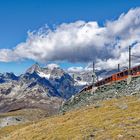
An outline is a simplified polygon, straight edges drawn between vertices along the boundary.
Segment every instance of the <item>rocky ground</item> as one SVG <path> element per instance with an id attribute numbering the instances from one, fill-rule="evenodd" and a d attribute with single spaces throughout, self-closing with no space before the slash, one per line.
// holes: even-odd
<path id="1" fill-rule="evenodd" d="M 28 123 L 33 121 L 37 121 L 38 120 L 49 116 L 50 115 L 49 112 L 43 111 L 45 110 L 35 109 L 23 109 L 19 110 L 6 113 L 0 113 L 0 130 L 5 127 L 17 125 L 22 124 Z"/>
<path id="2" fill-rule="evenodd" d="M 0 128 L 13 125 L 18 125 L 16 124 L 23 123 L 27 122 L 29 121 L 24 118 L 25 117 L 19 116 L 10 116 L 6 117 L 0 118 Z"/>
<path id="3" fill-rule="evenodd" d="M 129 85 L 128 83 L 127 85 L 127 80 L 122 81 L 114 83 L 110 85 L 105 85 L 97 89 L 95 93 L 87 92 L 83 92 L 74 96 L 70 99 L 64 103 L 61 109 L 62 113 L 64 110 L 64 112 L 75 108 L 81 108 L 79 107 L 89 105 L 95 103 L 99 104 L 98 103 L 99 101 L 106 100 L 113 98 L 118 98 L 124 96 L 128 96 L 133 95 L 140 96 L 140 77 L 136 78 L 133 78 Z"/>

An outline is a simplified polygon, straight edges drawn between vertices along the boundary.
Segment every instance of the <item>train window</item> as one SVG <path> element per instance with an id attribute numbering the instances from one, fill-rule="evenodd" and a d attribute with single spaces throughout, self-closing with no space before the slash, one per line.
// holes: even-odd
<path id="1" fill-rule="evenodd" d="M 137 70 L 137 68 L 133 68 L 133 72 L 136 72 Z"/>
<path id="2" fill-rule="evenodd" d="M 111 81 L 111 77 L 109 77 L 108 80 Z"/>
<path id="3" fill-rule="evenodd" d="M 128 71 L 126 71 L 125 70 L 124 75 L 128 75 Z"/>
<path id="4" fill-rule="evenodd" d="M 118 79 L 120 77 L 120 73 L 118 73 L 117 75 Z"/>
<path id="5" fill-rule="evenodd" d="M 133 68 L 131 72 L 132 75 L 136 73 L 136 68 Z"/>
<path id="6" fill-rule="evenodd" d="M 123 77 L 123 72 L 122 73 L 121 71 L 120 76 Z"/>

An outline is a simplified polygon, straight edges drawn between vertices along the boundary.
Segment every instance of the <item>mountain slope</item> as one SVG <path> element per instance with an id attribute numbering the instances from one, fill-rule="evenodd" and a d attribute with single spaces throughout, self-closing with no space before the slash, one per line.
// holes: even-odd
<path id="1" fill-rule="evenodd" d="M 51 115 L 53 112 L 57 112 L 60 106 L 63 99 L 60 98 L 60 94 L 57 91 L 47 79 L 43 78 L 41 78 L 38 74 L 34 72 L 35 73 L 26 73 L 22 75 L 17 79 L 11 79 L 7 81 L 9 82 L 4 82 L 0 84 L 0 101 L 1 99 L 0 108 L 0 112 L 6 112 L 14 110 L 18 110 L 24 108 L 41 108 L 47 110 Z"/>
<path id="2" fill-rule="evenodd" d="M 139 124 L 140 118 L 140 109 L 139 111 L 140 102 L 139 97 L 130 96 L 128 97 L 124 97 L 117 99 L 113 99 L 106 101 L 99 102 L 98 105 L 96 104 L 82 108 L 78 110 L 68 112 L 64 115 L 61 115 L 42 120 L 39 121 L 35 123 L 20 126 L 20 129 L 13 131 L 14 127 L 16 128 L 16 126 L 9 127 L 9 129 L 5 130 L 5 136 L 1 137 L 2 140 L 22 140 L 26 139 L 35 140 L 51 140 L 55 139 L 60 140 L 65 140 L 69 139 L 76 140 L 80 139 L 80 140 L 84 139 L 89 140 L 93 139 L 100 140 L 112 139 L 117 140 L 136 140 L 140 139 L 140 122 Z M 1 133 L 4 129 L 1 129 L 0 132 Z"/>
<path id="3" fill-rule="evenodd" d="M 67 111 L 76 108 L 81 108 L 79 107 L 84 106 L 103 100 L 107 100 L 113 98 L 118 98 L 124 96 L 136 95 L 138 94 L 139 96 L 140 86 L 140 77 L 135 77 L 134 79 L 133 77 L 131 81 L 128 85 L 127 83 L 127 79 L 110 84 L 104 85 L 96 89 L 96 91 L 94 93 L 90 91 L 84 91 L 78 94 L 77 94 L 68 100 L 63 104 L 63 110 Z"/>

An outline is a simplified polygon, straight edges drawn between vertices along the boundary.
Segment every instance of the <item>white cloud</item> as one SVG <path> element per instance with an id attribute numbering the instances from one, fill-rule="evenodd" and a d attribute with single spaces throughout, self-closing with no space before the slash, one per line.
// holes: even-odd
<path id="1" fill-rule="evenodd" d="M 12 50 L 8 49 L 1 49 L 0 52 L 0 61 L 3 62 L 15 61 L 21 58 L 17 57 L 19 56 L 15 54 Z"/>
<path id="2" fill-rule="evenodd" d="M 82 67 L 70 67 L 66 70 L 69 72 L 80 72 L 84 71 L 84 68 Z"/>
<path id="3" fill-rule="evenodd" d="M 32 59 L 36 61 L 42 62 L 51 61 L 64 61 L 62 60 L 74 62 L 82 61 L 80 62 L 87 61 L 94 59 L 98 56 L 100 55 L 100 51 L 102 50 L 104 46 L 103 44 L 108 43 L 108 40 L 104 38 L 103 33 L 105 29 L 98 26 L 97 22 L 90 22 L 78 21 L 73 23 L 67 23 L 69 24 L 64 23 L 57 27 L 53 30 L 47 28 L 43 29 L 41 29 L 37 32 L 29 33 L 28 37 L 26 41 L 17 45 L 13 50 L 5 50 L 5 54 L 7 51 L 7 55 L 3 55 L 3 50 L 0 50 L 0 55 L 2 56 L 2 60 L 1 58 L 0 61 L 8 61 L 6 62 L 13 61 L 23 59 Z M 15 58 L 6 56 L 10 54 L 8 52 L 13 55 L 16 56 Z"/>
<path id="4" fill-rule="evenodd" d="M 57 64 L 53 63 L 50 64 L 49 65 L 48 63 L 47 68 L 52 69 L 61 67 Z"/>
<path id="5" fill-rule="evenodd" d="M 88 22 L 82 21 L 77 21 L 73 23 L 64 23 L 58 26 L 54 30 L 47 27 L 39 29 L 39 31 L 35 32 L 28 32 L 28 36 L 26 41 L 19 44 L 14 48 L 12 50 L 8 49 L 0 49 L 0 61 L 6 62 L 13 61 L 17 61 L 23 59 L 31 59 L 40 62 L 45 63 L 49 61 L 58 61 L 81 62 L 90 62 L 94 60 L 98 68 L 109 69 L 117 67 L 117 63 L 127 64 L 128 55 L 127 53 L 129 45 L 137 41 L 137 44 L 132 48 L 132 52 L 136 53 L 138 56 L 140 53 L 140 49 L 139 45 L 140 39 L 140 8 L 138 8 L 129 10 L 126 14 L 123 13 L 117 20 L 113 21 L 107 21 L 104 27 L 100 27 L 97 22 L 93 21 Z M 82 68 L 73 69 L 74 70 L 82 70 Z M 117 46 L 121 46 L 120 48 Z"/>

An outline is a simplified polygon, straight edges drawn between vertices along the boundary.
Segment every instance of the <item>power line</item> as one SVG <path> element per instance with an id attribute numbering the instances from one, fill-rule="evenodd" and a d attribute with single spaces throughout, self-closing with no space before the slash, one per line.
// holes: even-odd
<path id="1" fill-rule="evenodd" d="M 131 56 L 138 58 L 140 58 L 140 56 L 132 55 Z"/>

